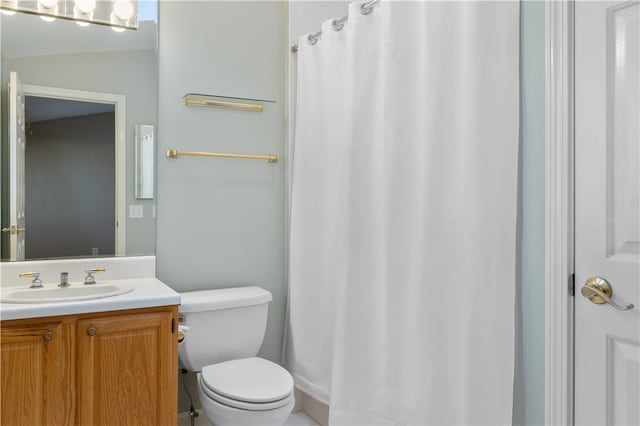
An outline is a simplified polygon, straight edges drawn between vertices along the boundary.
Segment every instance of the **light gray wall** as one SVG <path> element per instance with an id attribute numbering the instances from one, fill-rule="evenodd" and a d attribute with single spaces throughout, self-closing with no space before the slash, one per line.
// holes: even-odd
<path id="1" fill-rule="evenodd" d="M 6 103 L 6 84 L 8 80 L 9 71 L 17 71 L 23 84 L 58 87 L 70 89 L 126 95 L 126 155 L 127 187 L 126 204 L 139 204 L 144 206 L 146 216 L 142 219 L 127 219 L 126 227 L 127 237 L 127 254 L 154 254 L 155 220 L 152 216 L 153 200 L 134 200 L 134 124 L 156 124 L 157 64 L 155 50 L 140 50 L 139 51 L 111 52 L 42 56 L 18 58 L 5 58 L 2 62 L 2 100 Z M 3 152 L 6 152 L 6 132 L 3 128 Z M 5 200 L 5 178 L 3 174 L 3 205 Z"/>
<path id="2" fill-rule="evenodd" d="M 516 369 L 514 411 L 514 425 L 544 425 L 544 351 L 545 347 L 544 330 L 545 297 L 544 278 L 545 185 L 544 166 L 545 109 L 544 28 L 544 1 L 522 1 L 521 6 L 521 132 L 520 159 L 520 189 L 519 270 L 517 296 L 517 320 Z"/>
<path id="3" fill-rule="evenodd" d="M 157 277 L 179 292 L 253 284 L 265 288 L 273 294 L 266 335 L 260 355 L 275 361 L 280 361 L 286 301 L 285 248 L 285 166 L 282 157 L 285 151 L 286 3 L 281 1 L 160 2 L 159 24 L 159 90 L 158 187 Z M 197 93 L 272 100 L 261 113 L 184 106 L 182 97 L 189 92 Z M 282 159 L 273 165 L 265 161 L 190 157 L 168 159 L 162 154 L 168 149 L 227 152 L 277 154 Z"/>
<path id="4" fill-rule="evenodd" d="M 115 190 L 113 183 L 115 179 L 114 131 L 115 117 L 112 112 L 85 116 L 28 123 L 25 167 L 27 171 L 25 207 L 27 227 L 29 231 L 26 235 L 26 259 L 33 259 L 72 256 L 92 256 L 92 248 L 97 248 L 100 255 L 115 254 L 114 208 Z"/>

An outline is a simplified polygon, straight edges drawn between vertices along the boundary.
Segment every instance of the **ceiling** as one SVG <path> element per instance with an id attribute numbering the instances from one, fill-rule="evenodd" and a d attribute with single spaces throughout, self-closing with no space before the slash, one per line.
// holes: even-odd
<path id="1" fill-rule="evenodd" d="M 41 97 L 25 96 L 25 119 L 26 123 L 32 123 L 42 121 L 64 118 L 89 115 L 115 111 L 115 106 L 112 104 L 105 104 Z"/>

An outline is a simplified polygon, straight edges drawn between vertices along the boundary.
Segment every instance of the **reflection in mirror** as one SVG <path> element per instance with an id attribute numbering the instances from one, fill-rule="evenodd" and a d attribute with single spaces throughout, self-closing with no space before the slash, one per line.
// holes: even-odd
<path id="1" fill-rule="evenodd" d="M 27 229 L 25 233 L 25 259 L 55 258 L 69 256 L 112 255 L 116 254 L 116 236 L 113 231 L 116 195 L 114 191 L 115 171 L 115 104 L 76 101 L 46 97 L 25 96 L 26 138 L 25 165 L 25 222 Z M 74 194 L 97 194 L 90 202 Z"/>
<path id="2" fill-rule="evenodd" d="M 150 125 L 136 125 L 135 130 L 135 195 L 136 199 L 154 199 L 154 159 L 155 155 L 154 138 L 154 126 Z"/>
<path id="3" fill-rule="evenodd" d="M 61 20 L 46 23 L 40 17 L 18 13 L 0 16 L 1 39 L 2 129 L 1 226 L 11 230 L 11 187 L 15 187 L 9 177 L 11 158 L 8 83 L 10 73 L 15 72 L 26 91 L 25 95 L 35 88 L 72 93 L 92 93 L 122 99 L 122 108 L 119 103 L 98 101 L 91 107 L 85 102 L 76 102 L 75 107 L 90 107 L 80 112 L 72 108 L 73 101 L 87 100 L 64 96 L 44 96 L 26 97 L 24 129 L 26 143 L 25 156 L 26 174 L 24 178 L 26 209 L 24 225 L 17 225 L 12 229 L 22 229 L 23 259 L 153 254 L 155 245 L 155 225 L 153 197 L 153 171 L 149 181 L 151 191 L 138 198 L 136 193 L 135 140 L 136 123 L 149 123 L 152 134 L 156 121 L 157 62 L 156 57 L 157 3 L 153 1 L 138 2 L 139 29 L 116 32 L 107 27 L 92 25 L 81 27 L 74 22 Z M 111 134 L 110 144 L 103 153 L 80 158 L 96 141 L 96 137 L 81 133 L 94 125 L 86 125 L 86 120 L 97 120 L 110 129 L 102 134 Z M 11 255 L 11 232 L 2 232 L 1 258 L 6 261 Z M 62 140 L 69 150 L 66 154 L 54 153 L 52 145 L 46 145 L 48 139 Z M 61 126 L 73 133 L 55 138 L 43 137 L 45 129 L 57 129 Z M 101 215 L 102 222 L 84 228 L 80 225 Z M 61 217 L 76 218 L 74 226 L 62 225 Z M 88 183 L 97 183 L 99 175 L 102 189 L 87 189 Z M 72 249 L 64 247 L 68 239 L 80 242 Z M 103 205 L 92 213 L 81 207 Z M 124 142 L 119 151 L 114 141 L 119 138 Z M 70 101 L 65 107 L 51 102 Z M 49 115 L 53 112 L 67 111 L 61 116 Z M 111 176 L 101 172 L 112 168 Z M 136 211 L 135 218 L 129 215 L 130 211 Z"/>

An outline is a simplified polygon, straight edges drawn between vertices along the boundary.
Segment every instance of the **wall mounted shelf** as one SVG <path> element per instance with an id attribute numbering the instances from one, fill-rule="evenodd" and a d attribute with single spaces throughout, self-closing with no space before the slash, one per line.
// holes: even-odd
<path id="1" fill-rule="evenodd" d="M 269 102 L 274 103 L 274 101 L 242 98 L 228 97 L 202 94 L 188 93 L 183 98 L 186 106 L 190 106 L 218 108 L 237 110 L 253 112 L 262 112 L 264 107 L 264 102 Z"/>

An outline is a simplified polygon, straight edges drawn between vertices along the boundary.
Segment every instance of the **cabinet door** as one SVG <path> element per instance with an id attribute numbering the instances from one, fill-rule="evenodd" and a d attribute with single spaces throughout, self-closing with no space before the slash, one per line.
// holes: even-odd
<path id="1" fill-rule="evenodd" d="M 72 355 L 70 349 L 70 332 L 62 322 L 22 324 L 18 326 L 2 324 L 0 346 L 1 350 L 0 370 L 2 395 L 1 396 L 1 425 L 58 425 L 73 424 L 74 399 L 73 386 Z"/>
<path id="2" fill-rule="evenodd" d="M 175 308 L 171 311 L 114 316 L 80 320 L 77 324 L 78 368 L 78 424 L 90 426 L 177 425 L 177 336 L 172 329 L 172 322 L 178 314 Z"/>

